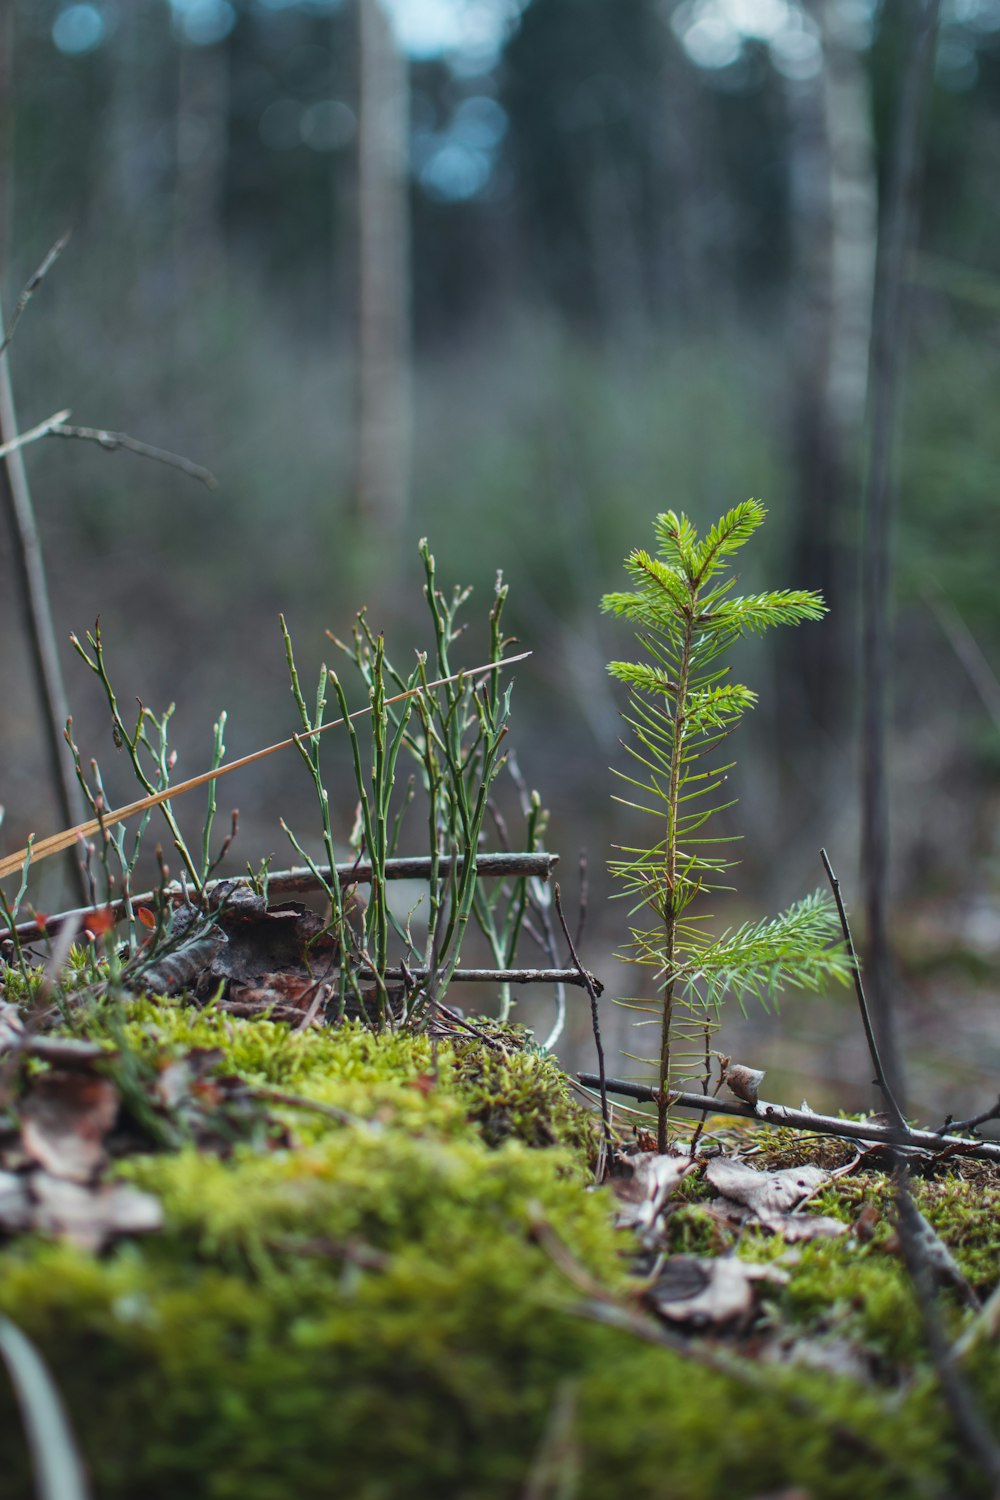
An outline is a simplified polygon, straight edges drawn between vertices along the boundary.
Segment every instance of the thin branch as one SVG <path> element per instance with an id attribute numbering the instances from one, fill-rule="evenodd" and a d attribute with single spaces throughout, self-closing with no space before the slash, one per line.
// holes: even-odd
<path id="1" fill-rule="evenodd" d="M 993 1120 L 1000 1119 L 1000 1095 L 991 1107 L 972 1117 L 961 1121 L 956 1121 L 949 1116 L 940 1130 L 941 1135 L 948 1131 L 961 1133 L 974 1132 L 981 1125 Z"/>
<path id="2" fill-rule="evenodd" d="M 57 424 L 62 423 L 70 414 L 70 410 L 66 409 L 55 414 L 35 427 L 12 438 L 0 444 L 0 459 L 52 433 Z"/>
<path id="3" fill-rule="evenodd" d="M 563 911 L 559 882 L 554 885 L 554 904 L 577 977 L 572 982 L 584 984 L 590 999 L 592 1026 L 598 1060 L 598 1078 L 601 1100 L 601 1109 L 608 1166 L 613 1161 L 613 1145 L 608 1103 L 604 1052 L 600 1029 L 598 999 L 602 989 L 584 968 L 580 960 Z"/>
<path id="4" fill-rule="evenodd" d="M 48 429 L 50 435 L 63 438 L 92 441 L 109 451 L 122 449 L 177 469 L 204 484 L 211 490 L 218 489 L 218 481 L 210 470 L 193 462 L 185 457 L 142 442 L 124 433 L 67 424 L 63 422 L 55 422 Z"/>
<path id="5" fill-rule="evenodd" d="M 373 710 L 370 705 L 342 718 L 334 719 L 191 778 L 105 813 L 101 818 L 81 822 L 34 843 L 29 851 L 32 864 L 68 848 L 119 823 L 281 751 L 315 738 L 333 728 L 369 715 Z M 532 653 L 528 651 L 494 662 L 461 671 L 385 699 L 387 706 L 463 678 L 474 679 L 527 659 Z M 0 860 L 0 878 L 20 872 L 30 857 L 26 847 Z"/>
<path id="6" fill-rule="evenodd" d="M 670 1107 L 750 1119 L 762 1124 L 786 1127 L 815 1134 L 921 1151 L 933 1156 L 954 1155 L 1000 1162 L 1000 1144 L 907 1127 L 902 1132 L 895 1127 L 822 1115 L 760 1100 L 756 1106 L 706 1095 L 671 1091 L 669 1097 Z M 660 1091 L 652 1086 L 612 1077 L 606 1080 L 607 1092 L 654 1103 L 659 1103 Z M 581 1083 L 595 1087 L 599 1085 L 599 1075 L 582 1071 L 576 1075 Z"/>
<path id="7" fill-rule="evenodd" d="M 22 616 L 33 659 L 35 681 L 41 702 L 45 742 L 60 815 L 64 822 L 76 823 L 84 813 L 83 798 L 64 744 L 63 729 L 69 715 L 40 537 L 23 455 L 17 445 L 18 427 L 8 356 L 4 352 L 0 356 L 0 445 L 7 450 L 0 460 L 0 505 L 8 514 L 13 544 L 14 566 L 20 594 Z M 72 860 L 73 877 L 84 902 L 87 898 L 86 883 L 76 860 Z"/>
<path id="8" fill-rule="evenodd" d="M 925 590 L 925 597 L 947 639 L 996 727 L 1000 729 L 1000 680 L 978 641 L 952 601 L 941 593 Z"/>
<path id="9" fill-rule="evenodd" d="M 531 984 L 535 983 L 566 984 L 584 988 L 595 997 L 603 991 L 603 987 L 595 977 L 580 966 L 572 968 L 456 968 L 451 975 L 451 982 L 466 983 Z M 422 985 L 434 976 L 435 970 L 431 968 L 414 968 L 388 967 L 383 971 L 385 978 L 394 981 L 408 980 Z M 360 979 L 369 980 L 375 977 L 375 970 L 366 965 L 355 971 Z"/>
<path id="10" fill-rule="evenodd" d="M 338 864 L 332 871 L 329 866 L 299 867 L 272 873 L 268 882 L 269 896 L 315 892 L 335 876 L 341 886 L 346 887 L 370 883 L 373 877 L 371 864 L 351 861 Z M 501 877 L 524 874 L 548 881 L 559 856 L 544 852 L 478 854 L 476 876 Z M 26 940 L 54 936 L 69 923 L 81 921 L 98 910 L 110 909 L 118 920 L 125 912 L 125 898 L 96 907 L 92 905 L 20 923 L 16 928 L 17 936 Z M 386 880 L 429 879 L 433 863 L 429 856 L 388 858 L 382 872 Z M 161 898 L 174 902 L 186 901 L 190 895 L 176 881 L 165 886 L 130 896 L 132 906 L 149 905 Z M 249 888 L 253 883 L 252 876 L 221 877 L 207 882 L 202 892 L 206 899 L 221 889 Z M 438 868 L 447 874 L 453 862 L 446 858 L 438 860 Z M 456 861 L 459 874 L 464 862 L 460 856 Z"/>
<path id="11" fill-rule="evenodd" d="M 18 324 L 27 306 L 35 292 L 67 244 L 73 231 L 69 229 L 57 240 L 26 284 L 19 296 L 11 319 L 0 344 L 0 355 L 4 354 L 11 343 Z"/>
<path id="12" fill-rule="evenodd" d="M 864 990 L 860 966 L 839 882 L 824 848 L 819 851 L 834 897 L 851 964 L 860 1013 L 868 1047 L 875 1071 L 874 1082 L 880 1090 L 897 1127 L 906 1128 L 902 1112 L 888 1082 L 879 1051 Z"/>

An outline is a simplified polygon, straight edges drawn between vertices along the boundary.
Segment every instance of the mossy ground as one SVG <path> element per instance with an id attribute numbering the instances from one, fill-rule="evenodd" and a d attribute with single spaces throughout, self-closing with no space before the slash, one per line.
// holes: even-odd
<path id="1" fill-rule="evenodd" d="M 511 1043 L 504 1052 L 404 1035 L 376 1038 L 357 1027 L 310 1033 L 181 1006 L 138 1001 L 117 1033 L 141 1063 L 204 1046 L 223 1049 L 224 1069 L 260 1086 L 335 1107 L 345 1118 L 269 1103 L 286 1136 L 245 1140 L 223 1159 L 192 1144 L 124 1156 L 112 1170 L 159 1196 L 166 1212 L 163 1232 L 120 1242 L 101 1256 L 33 1237 L 10 1241 L 0 1254 L 0 1307 L 36 1342 L 65 1398 L 99 1500 L 317 1500 L 335 1494 L 354 1500 L 517 1500 L 619 1500 L 739 1500 L 796 1485 L 815 1500 L 983 1493 L 967 1469 L 925 1364 L 914 1308 L 900 1260 L 886 1249 L 887 1223 L 865 1244 L 854 1235 L 804 1246 L 735 1347 L 754 1363 L 745 1382 L 595 1321 L 584 1309 L 586 1277 L 627 1300 L 631 1243 L 613 1227 L 609 1195 L 588 1190 L 597 1137 L 592 1117 L 574 1103 L 555 1064 Z M 919 1186 L 922 1206 L 981 1290 L 997 1280 L 999 1188 L 989 1173 L 970 1183 L 954 1175 Z M 864 1352 L 864 1379 L 764 1358 L 775 1331 L 814 1350 L 836 1339 Z M 14 1399 L 0 1381 L 0 1498 L 26 1500 L 32 1493 Z M 676 1249 L 726 1248 L 694 1189 L 672 1223 Z M 864 1200 L 886 1200 L 882 1177 L 841 1178 L 819 1207 L 854 1223 Z M 987 1409 L 1000 1416 L 1000 1362 L 989 1348 L 973 1364 Z M 747 1235 L 738 1252 L 760 1259 L 782 1254 L 782 1242 Z M 770 1139 L 767 1165 L 784 1165 L 802 1143 Z M 90 1030 L 100 1035 L 108 1020 L 95 1011 Z"/>

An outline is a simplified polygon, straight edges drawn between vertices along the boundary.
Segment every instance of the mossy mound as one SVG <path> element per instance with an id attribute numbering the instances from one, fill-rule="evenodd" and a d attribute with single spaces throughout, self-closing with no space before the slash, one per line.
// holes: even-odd
<path id="1" fill-rule="evenodd" d="M 976 1493 L 920 1356 L 913 1305 L 898 1262 L 877 1247 L 837 1241 L 805 1247 L 787 1286 L 770 1293 L 759 1318 L 816 1334 L 823 1315 L 846 1303 L 880 1338 L 887 1371 L 903 1361 L 914 1379 L 859 1380 L 798 1364 L 760 1364 L 738 1379 L 596 1319 L 594 1286 L 627 1304 L 631 1241 L 613 1228 L 609 1195 L 587 1189 L 596 1139 L 592 1117 L 574 1103 L 556 1066 L 510 1037 L 500 1049 L 400 1035 L 377 1038 L 356 1027 L 315 1033 L 144 1000 L 113 1030 L 135 1065 L 156 1065 L 193 1047 L 222 1049 L 222 1068 L 271 1094 L 267 1110 L 285 1134 L 236 1141 L 227 1154 L 207 1153 L 196 1144 L 124 1155 L 112 1170 L 160 1198 L 166 1215 L 163 1232 L 120 1242 L 101 1255 L 31 1237 L 10 1241 L 0 1254 L 0 1306 L 36 1343 L 63 1394 L 99 1500 L 321 1500 L 334 1493 L 356 1500 L 513 1500 L 523 1496 L 585 1500 L 738 1500 L 796 1485 L 815 1500 Z M 0 1498 L 26 1500 L 33 1495 L 15 1401 L 0 1381 Z M 782 1243 L 748 1240 L 747 1254 L 773 1258 Z M 96 1012 L 90 1032 L 103 1035 L 108 1021 Z"/>

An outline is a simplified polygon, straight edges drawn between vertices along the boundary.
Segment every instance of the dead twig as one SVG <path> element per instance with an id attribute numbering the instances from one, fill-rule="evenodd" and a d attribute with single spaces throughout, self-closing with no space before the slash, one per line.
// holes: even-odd
<path id="1" fill-rule="evenodd" d="M 850 957 L 857 999 L 869 1051 L 875 1071 L 874 1083 L 878 1086 L 894 1120 L 905 1129 L 902 1112 L 889 1084 L 879 1051 L 865 994 L 859 962 L 839 882 L 824 848 L 819 851 L 833 893 L 848 953 Z"/>
<path id="2" fill-rule="evenodd" d="M 211 471 L 181 455 L 144 443 L 124 433 L 67 424 L 63 421 L 53 421 L 48 428 L 48 434 L 57 437 L 95 442 L 108 451 L 125 450 L 176 469 L 197 480 L 211 490 L 218 489 L 218 481 Z"/>
<path id="3" fill-rule="evenodd" d="M 70 414 L 70 409 L 65 409 L 48 418 L 34 427 L 0 444 L 0 458 L 4 458 L 8 455 L 52 433 L 57 425 L 63 422 Z"/>
<path id="4" fill-rule="evenodd" d="M 73 231 L 69 229 L 56 241 L 25 285 L 17 300 L 13 314 L 0 343 L 0 357 L 6 352 L 12 340 L 18 324 L 33 295 L 67 244 Z"/>
<path id="5" fill-rule="evenodd" d="M 84 812 L 84 800 L 64 744 L 63 729 L 69 715 L 39 530 L 23 455 L 18 443 L 18 424 L 7 352 L 0 353 L 0 446 L 6 450 L 0 461 L 0 505 L 8 514 L 12 537 L 14 568 L 20 595 L 22 616 L 33 659 L 34 677 L 43 712 L 44 735 L 54 787 L 62 819 L 67 823 L 78 823 Z M 71 858 L 73 877 L 83 901 L 87 899 L 86 882 L 76 860 Z"/>
<path id="6" fill-rule="evenodd" d="M 861 1141 L 918 1152 L 935 1161 L 946 1155 L 964 1156 L 1000 1163 L 1000 1144 L 977 1139 L 941 1135 L 937 1132 L 905 1126 L 902 1131 L 895 1126 L 843 1119 L 791 1108 L 762 1100 L 754 1105 L 716 1098 L 712 1096 L 671 1091 L 669 1097 L 670 1107 L 750 1119 L 764 1125 L 781 1126 L 818 1135 Z M 652 1086 L 611 1077 L 606 1080 L 607 1092 L 653 1103 L 659 1102 L 659 1090 Z M 595 1087 L 599 1085 L 599 1075 L 582 1071 L 576 1075 L 581 1083 Z"/>
<path id="7" fill-rule="evenodd" d="M 102 817 L 85 821 L 42 839 L 0 860 L 0 878 L 21 872 L 30 858 L 33 865 L 56 853 L 76 846 L 79 840 L 103 833 L 108 828 L 205 785 L 290 747 L 301 748 L 302 743 L 313 739 L 335 727 L 341 727 L 348 721 L 339 717 L 307 731 L 299 733 L 191 778 L 104 813 Z M 461 671 L 386 698 L 385 705 L 389 706 L 460 679 L 472 680 L 527 659 L 532 653 L 528 651 L 504 659 Z M 370 705 L 347 715 L 351 722 L 370 715 L 372 709 Z M 0 374 L 5 367 L 0 358 Z"/>
<path id="8" fill-rule="evenodd" d="M 316 1113 L 340 1123 L 364 1129 L 379 1134 L 382 1128 L 380 1122 L 367 1119 L 325 1102 L 293 1094 L 265 1085 L 248 1085 L 242 1091 L 246 1096 L 288 1108 Z"/>
<path id="9" fill-rule="evenodd" d="M 560 887 L 557 881 L 554 886 L 554 903 L 557 914 L 577 976 L 574 982 L 586 988 L 590 1000 L 592 1025 L 598 1060 L 598 1079 L 601 1101 L 601 1108 L 607 1167 L 612 1163 L 614 1151 L 607 1096 L 605 1061 L 600 1029 L 598 999 L 601 988 L 592 976 L 584 968 L 580 960 L 562 908 Z"/>
<path id="10" fill-rule="evenodd" d="M 370 883 L 373 877 L 372 865 L 355 860 L 338 864 L 333 870 L 328 866 L 298 867 L 269 874 L 268 891 L 270 896 L 304 894 L 321 890 L 324 881 L 335 878 L 343 888 Z M 547 881 L 558 860 L 558 855 L 546 853 L 480 854 L 477 859 L 477 875 L 499 877 L 511 874 L 528 874 Z M 84 919 L 99 908 L 92 904 L 20 923 L 16 928 L 17 938 L 28 941 L 38 937 L 53 937 L 68 924 Z M 384 879 L 391 880 L 430 878 L 432 863 L 429 856 L 390 858 L 385 862 Z M 173 903 L 188 899 L 179 882 L 169 882 L 154 890 L 131 895 L 132 906 L 151 905 L 161 897 Z M 247 888 L 254 884 L 253 876 L 228 876 L 206 882 L 203 893 L 207 900 L 219 886 Z M 124 915 L 126 903 L 123 897 L 115 901 L 101 904 L 100 910 L 110 909 L 117 919 Z M 450 870 L 452 862 L 446 859 L 438 862 L 442 870 Z M 459 857 L 457 867 L 460 873 L 464 861 Z"/>
<path id="11" fill-rule="evenodd" d="M 968 1119 L 955 1121 L 950 1115 L 939 1129 L 939 1134 L 962 1132 L 975 1132 L 979 1126 L 992 1120 L 1000 1119 L 1000 1095 L 996 1102 L 988 1109 Z"/>

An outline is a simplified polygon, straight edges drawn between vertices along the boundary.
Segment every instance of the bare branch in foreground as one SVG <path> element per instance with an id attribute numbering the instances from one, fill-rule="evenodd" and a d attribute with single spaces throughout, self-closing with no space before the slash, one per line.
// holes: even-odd
<path id="1" fill-rule="evenodd" d="M 896 1127 L 823 1115 L 760 1100 L 755 1106 L 705 1095 L 670 1091 L 670 1107 L 750 1119 L 765 1125 L 783 1126 L 800 1131 L 927 1153 L 933 1156 L 966 1156 L 1000 1163 L 1000 1143 L 906 1127 L 902 1131 Z M 659 1092 L 655 1087 L 617 1078 L 608 1078 L 605 1083 L 610 1093 L 654 1103 L 659 1101 Z M 600 1082 L 598 1074 L 582 1072 L 576 1075 L 581 1083 L 596 1088 Z"/>
<path id="2" fill-rule="evenodd" d="M 52 416 L 36 426 L 0 444 L 0 458 L 4 458 L 9 454 L 51 434 L 57 425 L 63 423 L 70 414 L 70 410 L 66 409 Z"/>
<path id="3" fill-rule="evenodd" d="M 590 998 L 592 1026 L 598 1060 L 601 1109 L 605 1142 L 606 1168 L 611 1166 L 614 1152 L 607 1095 L 605 1060 L 599 1021 L 598 997 L 602 988 L 584 968 L 580 960 L 563 911 L 559 882 L 554 884 L 554 902 L 557 914 L 577 976 L 574 982 L 583 984 Z"/>
<path id="4" fill-rule="evenodd" d="M 321 889 L 321 879 L 336 878 L 342 887 L 367 884 L 372 880 L 372 865 L 367 862 L 340 862 L 332 872 L 329 866 L 299 867 L 271 873 L 268 883 L 269 894 L 285 896 L 315 892 Z M 526 875 L 548 880 L 559 856 L 544 851 L 480 854 L 477 858 L 477 875 L 491 877 Z M 34 938 L 55 936 L 68 923 L 79 922 L 96 911 L 110 909 L 118 920 L 125 914 L 125 899 L 121 898 L 98 907 L 92 905 L 21 923 L 16 928 L 17 938 L 29 941 Z M 385 862 L 384 875 L 387 880 L 429 879 L 432 860 L 427 856 L 390 858 Z M 203 893 L 207 899 L 224 887 L 245 888 L 252 884 L 249 876 L 219 878 L 206 883 Z M 161 889 L 165 899 L 178 902 L 191 896 L 177 882 L 171 882 Z M 133 906 L 152 904 L 160 894 L 160 890 L 131 895 Z M 450 869 L 451 861 L 438 861 L 441 870 Z M 462 870 L 463 862 L 460 857 L 457 862 L 458 870 Z"/>
<path id="5" fill-rule="evenodd" d="M 905 1128 L 905 1122 L 898 1102 L 890 1087 L 880 1055 L 864 990 L 860 966 L 838 878 L 835 874 L 825 849 L 821 849 L 820 854 L 835 900 L 846 945 L 851 961 L 856 993 L 868 1047 L 875 1071 L 875 1083 L 879 1088 L 897 1126 Z"/>
<path id="6" fill-rule="evenodd" d="M 57 240 L 26 284 L 17 300 L 11 320 L 6 329 L 0 347 L 0 356 L 6 351 L 12 340 L 18 324 L 27 306 L 35 292 L 67 244 L 73 231 L 69 229 Z"/>
<path id="7" fill-rule="evenodd" d="M 142 442 L 124 433 L 95 428 L 68 425 L 64 422 L 54 422 L 48 429 L 49 434 L 62 438 L 92 441 L 110 451 L 122 449 L 177 469 L 204 484 L 211 490 L 218 488 L 218 481 L 210 470 L 193 462 L 185 457 Z"/>
<path id="8" fill-rule="evenodd" d="M 573 985 L 600 993 L 603 988 L 594 976 L 581 968 L 456 968 L 450 977 L 453 983 L 531 984 L 542 983 Z M 393 981 L 411 981 L 420 985 L 432 978 L 435 971 L 429 968 L 407 968 L 390 966 L 383 971 L 385 979 Z M 376 970 L 363 966 L 356 971 L 359 979 L 370 980 L 375 977 Z"/>

